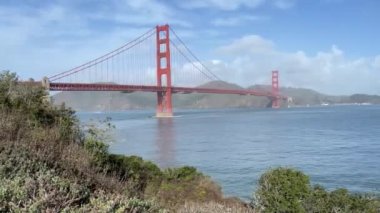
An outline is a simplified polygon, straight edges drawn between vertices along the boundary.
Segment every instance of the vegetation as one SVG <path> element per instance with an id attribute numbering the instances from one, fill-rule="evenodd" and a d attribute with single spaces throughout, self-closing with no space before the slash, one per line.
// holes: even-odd
<path id="1" fill-rule="evenodd" d="M 310 192 L 308 186 L 309 182 L 309 178 L 305 175 L 298 171 L 290 169 L 284 169 L 281 168 L 269 171 L 263 174 L 259 180 L 258 188 L 255 197 L 256 205 L 267 212 L 271 212 L 275 211 L 284 212 L 291 210 L 298 212 L 302 211 L 302 204 L 305 199 Z"/>
<path id="2" fill-rule="evenodd" d="M 0 212 L 169 212 L 318 212 L 379 212 L 379 201 L 369 196 L 349 194 L 345 189 L 328 192 L 320 186 L 311 187 L 308 177 L 300 172 L 292 169 L 280 168 L 268 171 L 261 177 L 251 207 L 237 199 L 224 199 L 220 187 L 193 167 L 174 168 L 162 170 L 154 164 L 139 157 L 110 154 L 106 141 L 110 139 L 107 133 L 112 127 L 107 120 L 100 129 L 95 125 L 90 125 L 85 128 L 80 127 L 73 111 L 64 106 L 54 107 L 47 100 L 47 95 L 43 88 L 33 84 L 19 83 L 14 73 L 2 72 L 0 78 Z"/>
<path id="3" fill-rule="evenodd" d="M 257 211 L 262 212 L 345 212 L 380 212 L 380 200 L 376 197 L 367 195 L 351 194 L 345 189 L 338 189 L 331 192 L 326 191 L 323 187 L 316 185 L 318 186 L 311 187 L 309 177 L 297 170 L 289 168 L 279 168 L 273 169 L 263 174 L 259 180 L 257 191 L 254 194 L 251 204 Z"/>

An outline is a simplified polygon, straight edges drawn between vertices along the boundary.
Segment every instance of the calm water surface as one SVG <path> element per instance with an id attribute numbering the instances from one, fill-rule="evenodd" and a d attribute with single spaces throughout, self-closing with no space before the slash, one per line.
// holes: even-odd
<path id="1" fill-rule="evenodd" d="M 111 145 L 110 150 L 114 153 L 141 156 L 146 159 L 154 161 L 162 167 L 174 167 L 184 165 L 193 165 L 214 179 L 223 187 L 223 191 L 228 195 L 249 199 L 261 174 L 269 168 L 279 166 L 288 166 L 298 168 L 311 176 L 312 183 L 321 184 L 330 189 L 345 187 L 351 190 L 361 192 L 380 192 L 380 106 L 335 106 L 333 107 L 303 108 L 296 108 L 276 110 L 238 109 L 176 111 L 176 117 L 169 119 L 158 119 L 152 118 L 153 111 L 135 111 L 100 113 L 78 113 L 83 122 L 93 119 L 111 117 L 113 123 L 116 127 L 115 134 L 116 142 Z"/>

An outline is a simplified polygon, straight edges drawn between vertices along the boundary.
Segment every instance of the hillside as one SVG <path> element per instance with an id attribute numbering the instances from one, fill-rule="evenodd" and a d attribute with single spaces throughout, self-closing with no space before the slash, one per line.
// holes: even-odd
<path id="1" fill-rule="evenodd" d="M 154 108 L 156 103 L 156 95 L 152 93 L 137 92 L 133 93 L 113 92 L 60 92 L 52 97 L 54 105 L 58 105 L 64 103 L 76 110 L 83 111 L 123 110 L 134 109 Z M 270 106 L 270 100 L 265 97 L 213 94 L 194 94 L 173 94 L 173 103 L 175 108 L 221 108 L 244 107 L 251 107 L 262 108 Z M 329 104 L 344 104 L 365 103 L 380 104 L 380 96 L 373 95 L 357 94 L 349 96 L 333 96 L 320 93 L 310 89 L 283 87 L 280 90 L 282 94 L 292 98 L 291 106 L 299 106 Z M 204 88 L 235 89 L 245 89 L 238 85 L 220 81 L 214 81 L 198 86 Z M 255 85 L 247 88 L 263 91 L 270 91 L 271 87 L 267 85 Z M 287 103 L 283 103 L 282 106 L 287 106 Z"/>

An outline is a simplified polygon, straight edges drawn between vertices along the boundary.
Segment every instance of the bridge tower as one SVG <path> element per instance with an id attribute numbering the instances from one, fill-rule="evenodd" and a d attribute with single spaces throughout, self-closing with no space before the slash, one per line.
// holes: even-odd
<path id="1" fill-rule="evenodd" d="M 156 26 L 156 31 L 157 65 L 157 86 L 163 88 L 163 90 L 157 92 L 157 104 L 156 117 L 173 117 L 172 106 L 172 96 L 171 73 L 170 47 L 169 30 L 169 25 L 166 25 L 160 26 Z"/>
<path id="2" fill-rule="evenodd" d="M 272 108 L 279 108 L 280 106 L 279 89 L 279 72 L 277 71 L 272 71 L 272 94 L 276 96 L 276 98 L 273 98 L 272 103 Z"/>

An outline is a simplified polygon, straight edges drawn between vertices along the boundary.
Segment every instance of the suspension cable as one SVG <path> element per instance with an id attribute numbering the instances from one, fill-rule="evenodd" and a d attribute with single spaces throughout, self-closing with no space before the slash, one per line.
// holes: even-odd
<path id="1" fill-rule="evenodd" d="M 73 74 L 81 71 L 98 64 L 107 60 L 128 50 L 132 48 L 146 40 L 156 33 L 151 29 L 148 33 L 150 32 L 150 34 L 145 33 L 141 36 L 137 38 L 125 45 L 113 51 L 84 64 L 77 67 L 68 71 L 66 71 L 56 75 L 49 78 L 50 81 L 55 81 Z M 129 46 L 128 47 L 128 45 L 132 44 L 133 45 Z M 134 42 L 137 42 L 133 44 L 132 43 Z M 146 36 L 145 38 L 143 37 Z"/>
<path id="2" fill-rule="evenodd" d="M 180 42 L 191 55 L 193 58 L 197 60 L 197 62 L 201 64 L 210 74 L 218 80 L 221 81 L 221 79 L 215 74 L 206 66 L 201 62 L 202 61 L 198 59 L 195 55 L 187 46 L 171 27 L 170 26 L 170 30 Z"/>
<path id="3" fill-rule="evenodd" d="M 71 69 L 57 74 L 50 77 L 48 78 L 51 79 L 52 79 L 52 81 L 60 79 L 67 76 L 68 75 L 66 75 L 63 74 L 72 73 L 70 74 L 77 73 L 72 71 L 76 71 L 78 69 L 82 68 L 81 70 L 83 70 L 82 66 L 83 68 L 85 65 L 87 69 L 89 67 L 90 67 L 92 63 L 93 63 L 99 60 L 123 49 L 137 41 L 143 38 L 147 35 L 149 34 L 149 36 L 143 40 L 143 41 L 152 36 L 152 31 L 156 30 L 154 29 L 156 28 L 152 28 L 140 36 L 136 38 L 122 46 L 108 53 L 90 61 L 85 63 L 81 65 Z M 132 48 L 130 47 L 126 49 L 126 50 Z M 60 75 L 63 75 L 64 75 L 64 76 L 60 77 Z M 124 50 L 120 52 L 124 52 L 125 50 Z M 87 65 L 91 64 L 90 65 L 90 66 L 87 66 Z M 132 47 L 135 46 L 134 44 Z M 103 59 L 101 62 L 104 61 Z M 97 64 L 96 62 L 94 65 Z"/>
<path id="4" fill-rule="evenodd" d="M 171 43 L 183 57 L 187 59 L 189 63 L 191 63 L 196 69 L 202 73 L 208 78 L 211 80 L 215 80 L 215 79 L 211 77 L 200 68 L 196 65 L 194 63 L 188 56 L 183 53 L 175 43 L 171 40 L 170 41 Z"/>

